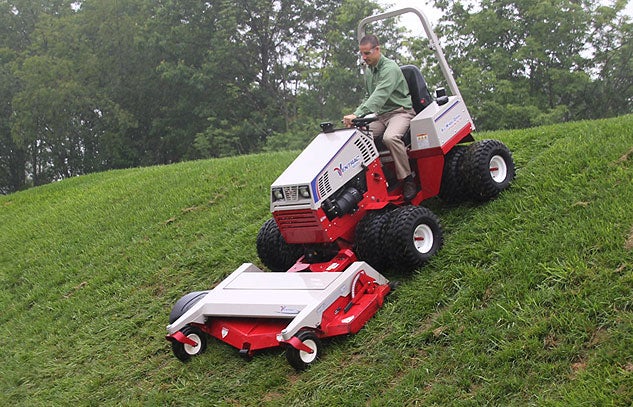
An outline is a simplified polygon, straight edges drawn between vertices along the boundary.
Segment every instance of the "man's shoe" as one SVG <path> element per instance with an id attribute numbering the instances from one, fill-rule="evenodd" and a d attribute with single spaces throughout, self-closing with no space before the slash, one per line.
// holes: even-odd
<path id="1" fill-rule="evenodd" d="M 409 201 L 415 197 L 417 193 L 417 188 L 415 184 L 412 180 L 405 180 L 403 184 L 403 194 L 405 201 Z"/>

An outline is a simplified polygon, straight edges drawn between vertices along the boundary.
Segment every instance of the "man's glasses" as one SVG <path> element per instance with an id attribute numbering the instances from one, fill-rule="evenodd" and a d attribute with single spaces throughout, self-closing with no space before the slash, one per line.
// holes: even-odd
<path id="1" fill-rule="evenodd" d="M 375 47 L 368 51 L 365 51 L 361 52 L 362 55 L 367 56 L 371 55 L 376 49 L 376 47 Z"/>

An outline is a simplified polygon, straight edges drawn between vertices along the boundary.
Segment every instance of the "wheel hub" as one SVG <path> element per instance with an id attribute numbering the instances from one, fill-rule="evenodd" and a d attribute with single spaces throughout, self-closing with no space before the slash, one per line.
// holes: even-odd
<path id="1" fill-rule="evenodd" d="M 311 353 L 301 350 L 299 353 L 300 357 L 303 362 L 307 364 L 311 363 L 316 359 L 317 355 L 316 349 L 317 347 L 314 341 L 310 339 L 306 339 L 303 343 L 314 351 Z"/>
<path id="2" fill-rule="evenodd" d="M 414 245 L 416 249 L 419 252 L 424 254 L 429 252 L 433 246 L 433 231 L 427 224 L 417 225 L 413 235 Z"/>
<path id="3" fill-rule="evenodd" d="M 505 161 L 500 155 L 496 155 L 491 158 L 489 165 L 489 168 L 492 179 L 496 182 L 499 183 L 503 182 L 507 176 L 507 166 Z"/>
<path id="4" fill-rule="evenodd" d="M 195 355 L 199 353 L 201 344 L 201 338 L 196 334 L 189 334 L 187 337 L 196 343 L 195 347 L 189 344 L 184 344 L 184 350 L 190 355 Z"/>

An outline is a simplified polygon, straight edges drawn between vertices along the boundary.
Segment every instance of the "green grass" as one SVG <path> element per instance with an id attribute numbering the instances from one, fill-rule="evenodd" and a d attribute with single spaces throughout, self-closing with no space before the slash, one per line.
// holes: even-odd
<path id="1" fill-rule="evenodd" d="M 435 200 L 427 204 L 441 217 L 445 231 L 445 247 L 426 267 L 409 276 L 388 275 L 404 283 L 359 334 L 326 341 L 324 358 L 305 373 L 295 374 L 280 349 L 260 353 L 250 362 L 243 361 L 232 347 L 211 339 L 208 351 L 185 365 L 174 358 L 164 337 L 169 311 L 181 294 L 211 287 L 244 262 L 258 262 L 254 242 L 260 225 L 268 218 L 268 186 L 297 154 L 283 152 L 94 174 L 0 197 L 0 337 L 0 405 L 50 406 L 55 405 L 376 405 L 630 405 L 633 400 L 633 116 L 479 135 L 504 141 L 512 149 L 518 170 L 514 186 L 489 204 L 445 207 Z"/>

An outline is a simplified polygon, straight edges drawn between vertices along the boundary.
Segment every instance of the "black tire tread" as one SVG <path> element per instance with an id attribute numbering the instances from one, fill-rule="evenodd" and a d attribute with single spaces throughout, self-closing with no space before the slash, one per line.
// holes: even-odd
<path id="1" fill-rule="evenodd" d="M 439 219 L 432 211 L 427 208 L 418 206 L 405 206 L 396 209 L 390 219 L 390 224 L 386 236 L 387 248 L 387 252 L 394 267 L 403 272 L 411 272 L 425 264 L 430 258 L 436 254 L 443 244 L 443 234 Z M 413 244 L 412 238 L 415 228 L 421 223 L 426 223 L 430 226 L 434 233 L 434 243 L 432 248 L 428 253 L 420 254 Z"/>
<path id="2" fill-rule="evenodd" d="M 303 254 L 303 248 L 299 245 L 288 244 L 284 239 L 274 219 L 272 218 L 266 221 L 260 229 L 257 236 L 256 245 L 258 256 L 264 265 L 271 271 L 287 271 Z"/>
<path id="3" fill-rule="evenodd" d="M 181 297 L 175 304 L 172 308 L 169 318 L 169 323 L 172 324 L 209 292 L 208 290 L 206 291 L 199 291 L 191 292 Z"/>
<path id="4" fill-rule="evenodd" d="M 378 271 L 383 271 L 390 267 L 391 263 L 384 249 L 386 231 L 390 216 L 390 211 L 376 211 L 367 213 L 357 226 L 355 234 L 355 242 L 354 251 L 359 260 L 365 261 Z"/>
<path id="5" fill-rule="evenodd" d="M 481 140 L 470 145 L 463 158 L 461 165 L 461 170 L 464 175 L 468 185 L 470 198 L 479 202 L 484 202 L 495 198 L 504 190 L 508 188 L 515 175 L 515 169 L 514 164 L 510 150 L 501 142 L 497 140 Z M 507 175 L 504 181 L 500 182 L 495 181 L 490 174 L 489 166 L 491 158 L 496 155 L 502 156 L 507 166 Z"/>
<path id="6" fill-rule="evenodd" d="M 465 184 L 464 175 L 461 170 L 461 163 L 464 156 L 468 149 L 468 146 L 464 145 L 455 145 L 448 153 L 445 157 L 445 159 L 439 196 L 442 200 L 448 203 L 459 203 L 468 199 L 469 195 L 469 191 Z"/>

